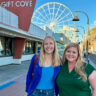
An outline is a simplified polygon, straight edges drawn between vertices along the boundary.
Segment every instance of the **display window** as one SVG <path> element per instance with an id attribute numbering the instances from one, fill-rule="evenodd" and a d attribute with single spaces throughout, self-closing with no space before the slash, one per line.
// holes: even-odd
<path id="1" fill-rule="evenodd" d="M 0 37 L 0 56 L 12 56 L 12 40 L 14 39 L 7 37 Z"/>

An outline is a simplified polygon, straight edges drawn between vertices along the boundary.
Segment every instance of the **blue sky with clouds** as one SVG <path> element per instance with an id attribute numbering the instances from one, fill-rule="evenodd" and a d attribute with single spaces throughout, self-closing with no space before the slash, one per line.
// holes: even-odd
<path id="1" fill-rule="evenodd" d="M 96 22 L 96 0 L 36 0 L 36 4 L 35 9 L 36 9 L 42 5 L 43 4 L 50 2 L 58 2 L 63 4 L 69 8 L 72 12 L 73 13 L 73 15 L 75 10 L 79 10 L 83 11 L 87 13 L 89 17 L 89 23 L 91 28 L 92 23 L 93 25 L 95 20 Z M 82 17 L 81 20 L 82 18 L 86 25 L 87 20 L 85 16 L 84 17 L 82 13 L 78 13 L 78 16 Z"/>
<path id="2" fill-rule="evenodd" d="M 89 27 L 90 29 L 96 25 L 96 24 L 94 26 L 94 23 L 96 23 L 96 4 L 96 0 L 36 0 L 35 10 L 34 11 L 42 5 L 49 2 L 58 2 L 63 4 L 70 9 L 74 16 L 74 11 L 79 10 L 83 11 L 87 13 L 89 17 Z M 87 17 L 83 14 L 80 12 L 79 11 L 78 15 L 80 19 L 80 20 L 77 24 L 76 22 L 76 26 L 82 26 L 86 29 L 84 30 L 87 30 Z"/>

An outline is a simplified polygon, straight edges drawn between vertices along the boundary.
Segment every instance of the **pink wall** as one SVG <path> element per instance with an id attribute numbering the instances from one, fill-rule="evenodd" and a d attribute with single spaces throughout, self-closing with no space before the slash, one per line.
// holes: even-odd
<path id="1" fill-rule="evenodd" d="M 0 0 L 0 2 L 1 6 L 6 8 L 8 10 L 12 12 L 18 16 L 18 27 L 23 30 L 27 32 L 29 29 L 30 24 L 31 20 L 35 5 L 36 1 L 37 0 Z M 21 38 L 15 38 L 15 55 L 13 57 L 16 59 L 20 59 L 22 55 L 23 50 L 25 42 L 25 39 Z"/>

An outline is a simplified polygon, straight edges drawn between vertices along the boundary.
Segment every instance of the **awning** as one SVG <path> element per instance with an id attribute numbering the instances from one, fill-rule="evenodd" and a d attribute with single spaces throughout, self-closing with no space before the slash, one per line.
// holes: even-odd
<path id="1" fill-rule="evenodd" d="M 18 37 L 32 40 L 38 41 L 42 40 L 41 41 L 44 39 L 39 37 L 39 36 L 32 34 L 31 34 L 28 32 L 14 27 L 6 24 L 0 23 L 0 36 L 4 36 L 13 37 Z"/>

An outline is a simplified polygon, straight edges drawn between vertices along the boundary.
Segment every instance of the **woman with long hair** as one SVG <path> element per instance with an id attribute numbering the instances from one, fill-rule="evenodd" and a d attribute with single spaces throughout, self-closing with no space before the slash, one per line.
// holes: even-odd
<path id="1" fill-rule="evenodd" d="M 62 64 L 59 72 L 57 76 L 56 81 L 59 91 L 59 96 L 96 96 L 96 69 L 91 65 L 84 62 L 83 61 L 80 54 L 81 53 L 80 50 L 79 45 L 75 43 L 73 43 L 69 44 L 65 49 L 62 57 Z M 90 84 L 92 88 L 92 89 L 91 91 Z"/>
<path id="2" fill-rule="evenodd" d="M 57 74 L 60 68 L 60 57 L 59 57 L 57 49 L 55 40 L 52 38 L 54 37 L 48 36 L 43 40 L 42 46 L 40 52 L 39 56 L 38 54 L 38 60 L 37 58 L 36 64 L 34 70 L 34 75 L 32 79 L 32 73 L 34 60 L 36 56 L 37 55 L 34 55 L 31 61 L 27 75 L 26 82 L 26 88 L 27 96 L 55 96 L 56 92 L 57 92 L 56 79 Z"/>

